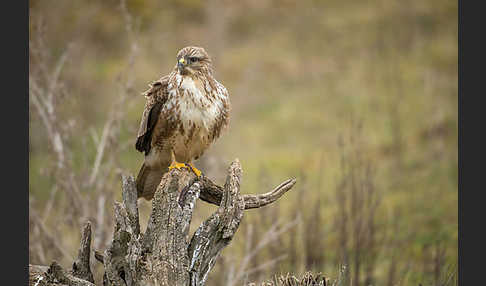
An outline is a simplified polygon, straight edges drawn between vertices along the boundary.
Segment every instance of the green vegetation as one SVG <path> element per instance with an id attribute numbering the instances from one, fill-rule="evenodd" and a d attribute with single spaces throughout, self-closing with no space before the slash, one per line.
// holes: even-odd
<path id="1" fill-rule="evenodd" d="M 237 270 L 250 241 L 255 246 L 277 219 L 284 224 L 300 215 L 300 221 L 263 248 L 251 261 L 248 269 L 256 269 L 236 283 L 269 280 L 275 274 L 294 273 L 299 276 L 306 271 L 321 272 L 332 279 L 340 274 L 340 265 L 346 264 L 348 283 L 355 285 L 442 285 L 454 282 L 449 276 L 457 270 L 458 210 L 458 142 L 457 1 L 350 1 L 244 1 L 220 3 L 216 1 L 127 1 L 127 8 L 134 18 L 134 33 L 125 32 L 125 21 L 116 1 L 48 1 L 30 1 L 30 39 L 38 36 L 39 18 L 45 25 L 44 44 L 51 57 L 48 62 L 51 67 L 70 42 L 73 46 L 61 76 L 66 94 L 59 103 L 59 117 L 75 122 L 67 146 L 73 151 L 69 161 L 81 181 L 88 177 L 98 149 L 92 134 L 100 136 L 114 102 L 120 95 L 118 82 L 133 78 L 132 99 L 121 107 L 125 112 L 110 147 L 117 146 L 115 167 L 135 175 L 144 157 L 133 146 L 144 103 L 143 93 L 148 83 L 168 73 L 175 64 L 176 51 L 187 45 L 201 45 L 212 55 L 217 79 L 230 90 L 232 108 L 230 128 L 196 165 L 217 181 L 222 182 L 226 166 L 238 156 L 244 169 L 242 193 L 264 193 L 287 177 L 298 177 L 296 188 L 276 204 L 260 210 L 247 212 L 233 243 L 225 250 L 210 276 L 208 285 L 225 285 L 233 267 Z M 56 182 L 52 168 L 56 160 L 39 114 L 31 105 L 29 189 L 32 209 L 43 212 Z M 67 252 L 75 255 L 80 233 L 69 220 L 54 221 L 54 217 L 62 217 L 69 207 L 62 188 L 57 192 L 52 213 L 44 224 L 60 233 Z M 110 235 L 113 200 L 120 200 L 120 184 L 117 170 L 104 171 L 109 180 L 95 191 L 88 188 L 81 191 L 106 194 L 104 227 Z M 44 256 L 31 239 L 30 263 L 47 265 L 58 254 L 45 245 Z M 195 229 L 212 207 L 200 202 L 193 223 Z M 138 45 L 137 55 L 128 73 L 123 73 L 129 64 L 130 44 L 134 40 Z M 151 204 L 141 201 L 141 220 L 148 216 Z M 31 223 L 31 237 L 42 237 Z M 266 267 L 257 266 L 283 256 Z M 30 67 L 39 63 L 33 58 Z M 103 249 L 104 240 L 97 243 Z"/>

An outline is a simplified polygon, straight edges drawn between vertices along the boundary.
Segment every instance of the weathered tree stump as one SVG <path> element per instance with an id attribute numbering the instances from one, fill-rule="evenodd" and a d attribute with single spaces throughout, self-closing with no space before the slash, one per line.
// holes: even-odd
<path id="1" fill-rule="evenodd" d="M 114 207 L 115 225 L 112 243 L 103 253 L 96 251 L 95 258 L 103 263 L 105 271 L 103 285 L 129 286 L 134 285 L 188 285 L 199 286 L 204 285 L 217 257 L 233 238 L 243 217 L 244 209 L 258 208 L 274 202 L 294 186 L 295 179 L 287 180 L 268 193 L 256 195 L 240 195 L 240 184 L 242 172 L 240 162 L 236 160 L 230 165 L 224 187 L 218 186 L 204 176 L 197 178 L 192 171 L 185 169 L 174 169 L 164 175 L 152 201 L 152 210 L 145 233 L 141 233 L 139 219 L 135 182 L 133 176 L 122 176 L 122 193 L 123 203 L 115 202 Z M 91 230 L 89 222 L 85 226 L 78 256 L 71 271 L 66 272 L 54 261 L 50 267 L 29 265 L 30 285 L 94 285 L 93 276 L 89 267 L 89 255 Z M 197 198 L 220 207 L 198 227 L 193 236 L 189 240 L 189 227 Z"/>

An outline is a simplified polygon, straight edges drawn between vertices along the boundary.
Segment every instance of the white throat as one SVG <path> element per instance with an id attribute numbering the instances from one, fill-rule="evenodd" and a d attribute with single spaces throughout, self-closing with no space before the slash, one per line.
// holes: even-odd
<path id="1" fill-rule="evenodd" d="M 222 108 L 222 104 L 217 100 L 213 104 L 209 98 L 214 94 L 208 94 L 208 91 L 203 88 L 208 84 L 202 83 L 203 90 L 200 90 L 196 85 L 195 81 L 189 76 L 182 76 L 177 73 L 176 78 L 179 87 L 180 105 L 180 116 L 184 125 L 188 127 L 193 124 L 197 126 L 204 126 L 206 130 L 209 130 L 215 122 L 219 113 L 219 109 Z"/>

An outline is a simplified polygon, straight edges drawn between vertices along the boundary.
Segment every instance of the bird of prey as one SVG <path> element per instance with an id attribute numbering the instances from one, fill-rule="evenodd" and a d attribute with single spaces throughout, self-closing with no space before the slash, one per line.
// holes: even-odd
<path id="1" fill-rule="evenodd" d="M 202 173 L 193 166 L 192 161 L 198 159 L 210 145 L 219 137 L 221 133 L 229 124 L 229 112 L 230 106 L 228 90 L 213 77 L 213 71 L 211 59 L 205 50 L 200 47 L 189 46 L 182 49 L 177 53 L 177 62 L 171 73 L 150 84 L 150 88 L 142 94 L 146 96 L 146 101 L 135 146 L 137 150 L 145 154 L 144 162 L 137 176 L 136 183 L 138 196 L 151 201 L 164 173 L 173 168 L 190 168 L 199 177 Z"/>

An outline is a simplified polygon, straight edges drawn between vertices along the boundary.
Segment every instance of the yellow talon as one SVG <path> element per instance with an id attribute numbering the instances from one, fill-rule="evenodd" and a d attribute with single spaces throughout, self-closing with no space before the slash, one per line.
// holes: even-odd
<path id="1" fill-rule="evenodd" d="M 175 168 L 179 170 L 181 170 L 183 168 L 187 168 L 186 164 L 182 163 L 180 163 L 175 161 L 169 166 L 169 170 L 171 170 Z"/>
<path id="2" fill-rule="evenodd" d="M 202 173 L 200 170 L 199 170 L 191 163 L 185 164 L 187 163 L 180 163 L 176 161 L 173 161 L 169 167 L 168 166 L 169 170 L 171 170 L 175 168 L 179 170 L 183 169 L 184 168 L 189 168 L 195 173 L 198 178 L 201 177 Z"/>
<path id="3" fill-rule="evenodd" d="M 195 173 L 198 178 L 201 177 L 202 172 L 195 167 L 192 163 L 188 163 L 187 165 L 189 165 L 194 173 Z"/>

